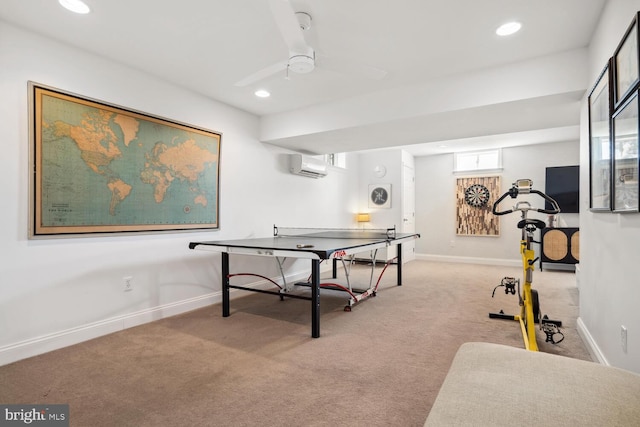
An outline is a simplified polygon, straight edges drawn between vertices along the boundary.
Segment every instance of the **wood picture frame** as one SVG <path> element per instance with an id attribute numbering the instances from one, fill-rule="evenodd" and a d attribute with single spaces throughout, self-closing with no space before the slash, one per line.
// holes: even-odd
<path id="1" fill-rule="evenodd" d="M 599 76 L 588 97 L 590 164 L 590 211 L 611 211 L 612 140 L 611 135 L 611 82 L 610 63 L 608 63 Z"/>
<path id="2" fill-rule="evenodd" d="M 88 236 L 108 233 L 159 232 L 219 229 L 219 185 L 221 133 L 212 131 L 85 97 L 29 81 L 30 133 L 30 223 L 29 238 Z"/>
<path id="3" fill-rule="evenodd" d="M 477 177 L 462 177 L 456 179 L 456 235 L 461 236 L 477 236 L 500 237 L 500 216 L 492 214 L 492 208 L 493 204 L 501 194 L 501 176 L 479 176 Z M 483 186 L 488 192 L 488 197 L 481 205 L 473 203 L 466 195 L 468 195 L 468 190 L 474 186 Z"/>
<path id="4" fill-rule="evenodd" d="M 637 91 L 615 112 L 612 118 L 613 151 L 612 176 L 613 183 L 612 188 L 612 211 L 617 212 L 639 212 L 639 187 L 638 174 L 640 167 L 638 154 L 639 142 L 639 99 Z"/>

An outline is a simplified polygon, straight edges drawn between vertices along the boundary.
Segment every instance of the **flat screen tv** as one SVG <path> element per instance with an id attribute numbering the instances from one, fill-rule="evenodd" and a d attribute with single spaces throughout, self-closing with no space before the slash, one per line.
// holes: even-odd
<path id="1" fill-rule="evenodd" d="M 556 201 L 560 208 L 561 213 L 579 213 L 579 165 L 574 166 L 546 167 L 545 193 Z M 551 204 L 546 202 L 546 209 L 552 209 Z"/>

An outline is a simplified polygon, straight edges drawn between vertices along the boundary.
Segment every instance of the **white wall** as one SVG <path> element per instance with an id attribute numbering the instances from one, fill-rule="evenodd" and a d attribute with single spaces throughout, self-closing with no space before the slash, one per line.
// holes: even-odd
<path id="1" fill-rule="evenodd" d="M 640 214 L 593 213 L 588 210 L 589 200 L 589 148 L 587 94 L 582 103 L 581 126 L 581 204 L 582 212 L 580 216 L 581 242 L 581 259 L 579 275 L 580 291 L 580 313 L 579 324 L 582 328 L 583 335 L 601 362 L 640 373 L 640 310 L 636 307 L 640 297 L 640 290 L 637 265 L 640 252 Z M 589 49 L 590 80 L 594 85 L 597 77 L 617 47 L 634 15 L 640 8 L 640 0 L 613 0 L 606 3 L 599 25 Z M 626 353 L 621 349 L 621 325 L 628 327 L 628 349 Z"/>
<path id="2" fill-rule="evenodd" d="M 456 179 L 465 176 L 481 176 L 481 174 L 455 175 L 453 171 L 453 154 L 415 157 L 416 177 L 416 228 L 424 236 L 416 242 L 417 258 L 462 262 L 481 262 L 506 265 L 520 265 L 519 243 L 521 235 L 516 225 L 520 218 L 517 214 L 502 216 L 500 220 L 500 235 L 496 237 L 488 236 L 456 236 Z M 570 141 L 508 148 L 503 148 L 503 171 L 486 175 L 501 175 L 502 194 L 508 190 L 516 179 L 529 178 L 533 180 L 534 188 L 545 191 L 545 167 L 575 165 L 579 163 L 579 141 Z M 578 214 L 560 214 L 559 226 L 578 226 Z M 536 217 L 546 221 L 546 215 L 536 213 Z M 505 200 L 503 208 L 509 208 L 509 201 Z M 530 202 L 534 203 L 536 199 L 532 198 Z"/>
<path id="3" fill-rule="evenodd" d="M 421 231 L 415 229 L 415 224 L 404 222 L 406 198 L 411 198 L 411 194 L 404 194 L 408 190 L 404 188 L 405 180 L 405 167 L 415 170 L 414 157 L 406 151 L 398 149 L 386 149 L 360 152 L 359 157 L 360 178 L 359 183 L 359 201 L 360 211 L 370 213 L 370 222 L 364 227 L 381 229 L 395 227 L 398 232 L 412 233 Z M 389 208 L 371 207 L 369 186 L 387 184 L 391 185 L 391 203 Z M 402 244 L 403 250 L 402 257 L 404 263 L 409 262 L 415 258 L 415 241 Z M 390 247 L 384 255 L 388 259 L 396 256 L 396 247 Z M 377 167 L 386 167 L 386 174 L 381 177 L 374 172 Z"/>
<path id="4" fill-rule="evenodd" d="M 22 30 L 0 21 L 0 127 L 2 131 L 0 164 L 1 200 L 0 221 L 0 365 L 127 327 L 209 304 L 220 300 L 219 256 L 187 249 L 190 241 L 270 235 L 273 225 L 353 227 L 357 203 L 357 156 L 349 155 L 350 170 L 332 170 L 327 178 L 316 180 L 289 174 L 286 152 L 257 140 L 258 121 L 256 117 L 110 61 Z M 222 132 L 220 211 L 220 230 L 190 233 L 146 234 L 129 236 L 36 240 L 27 240 L 29 177 L 29 146 L 27 84 L 29 80 L 129 108 Z M 261 259 L 249 261 L 235 261 L 232 265 L 240 268 L 261 262 L 274 277 L 277 271 L 272 260 Z M 133 276 L 134 290 L 125 294 L 122 283 L 123 276 Z M 298 263 L 287 267 L 292 274 L 308 266 Z"/>
<path id="5" fill-rule="evenodd" d="M 402 203 L 401 180 L 402 166 L 402 151 L 398 149 L 386 150 L 366 152 L 359 154 L 360 175 L 359 186 L 359 195 L 358 200 L 361 212 L 370 212 L 370 222 L 367 226 L 373 228 L 386 228 L 396 226 L 397 230 L 401 230 L 402 220 L 402 213 L 401 209 Z M 369 186 L 376 184 L 391 184 L 391 203 L 390 208 L 384 208 L 370 207 L 369 198 Z M 377 177 L 374 173 L 374 168 L 378 165 L 385 166 L 387 171 L 384 177 Z"/>

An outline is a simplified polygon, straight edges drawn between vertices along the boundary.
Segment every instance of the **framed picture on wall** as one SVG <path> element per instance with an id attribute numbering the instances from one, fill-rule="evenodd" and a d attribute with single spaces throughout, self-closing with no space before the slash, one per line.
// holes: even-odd
<path id="1" fill-rule="evenodd" d="M 500 236 L 500 217 L 491 213 L 493 204 L 499 195 L 501 190 L 500 181 L 500 176 L 485 176 L 479 177 L 456 178 L 456 235 L 465 236 Z"/>
<path id="2" fill-rule="evenodd" d="M 371 208 L 391 208 L 391 184 L 370 184 L 369 187 L 369 202 L 368 206 Z"/>
<path id="3" fill-rule="evenodd" d="M 29 82 L 31 152 L 30 167 L 33 174 L 30 187 L 30 238 L 58 237 L 130 232 L 154 232 L 219 228 L 219 167 L 221 134 L 204 129 L 91 99 L 53 88 Z"/>
<path id="4" fill-rule="evenodd" d="M 590 210 L 595 211 L 611 211 L 611 165 L 612 161 L 611 150 L 611 137 L 610 118 L 611 114 L 610 89 L 610 68 L 608 63 L 599 77 L 588 98 L 590 162 Z"/>
<path id="5" fill-rule="evenodd" d="M 613 138 L 613 211 L 618 212 L 638 212 L 639 202 L 639 184 L 638 177 L 639 167 L 638 152 L 639 118 L 638 93 L 636 92 L 614 115 L 612 120 Z"/>
<path id="6" fill-rule="evenodd" d="M 613 57 L 614 81 L 613 89 L 614 101 L 614 105 L 616 110 L 635 89 L 639 81 L 639 58 L 640 56 L 638 50 L 639 46 L 638 39 L 638 15 L 637 13 L 616 50 Z"/>

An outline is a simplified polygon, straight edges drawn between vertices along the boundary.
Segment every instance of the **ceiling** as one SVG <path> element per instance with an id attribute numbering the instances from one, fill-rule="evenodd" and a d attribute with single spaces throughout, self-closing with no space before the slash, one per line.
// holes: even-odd
<path id="1" fill-rule="evenodd" d="M 397 111 L 401 106 L 384 103 L 392 94 L 453 76 L 464 76 L 537 58 L 587 47 L 606 0 L 290 0 L 294 10 L 308 12 L 312 17 L 311 28 L 304 32 L 305 41 L 316 50 L 316 68 L 307 74 L 286 73 L 284 69 L 254 84 L 239 87 L 236 83 L 258 71 L 288 58 L 288 49 L 277 25 L 268 0 L 84 0 L 93 9 L 89 15 L 76 15 L 61 8 L 56 0 L 1 0 L 0 19 L 9 23 L 113 60 L 258 116 L 267 128 L 277 121 L 281 129 L 272 136 L 266 130 L 259 135 L 262 141 L 304 152 L 317 153 L 403 146 L 418 156 L 439 151 L 498 144 L 546 142 L 557 138 L 578 139 L 579 101 L 586 88 L 556 97 L 552 102 L 567 118 L 550 124 L 548 119 L 507 128 L 472 124 L 476 116 L 485 123 L 488 112 L 509 115 L 509 106 L 469 109 L 447 112 L 447 121 L 469 123 L 468 131 L 462 133 L 459 125 L 433 132 L 438 123 L 439 112 L 405 111 L 402 119 L 388 123 L 372 116 L 355 124 L 323 126 L 327 110 L 344 118 L 367 116 L 367 110 L 353 100 L 367 101 L 376 110 Z M 512 19 L 523 23 L 522 31 L 506 38 L 495 36 L 495 28 Z M 549 107 L 534 96 L 520 101 L 520 107 L 543 109 Z M 315 124 L 305 130 L 297 129 L 297 118 L 302 112 Z M 257 88 L 269 89 L 271 97 L 264 99 L 253 96 Z M 410 132 L 396 132 L 398 127 L 406 128 L 407 121 L 414 122 Z M 394 134 L 373 141 L 372 134 Z"/>

